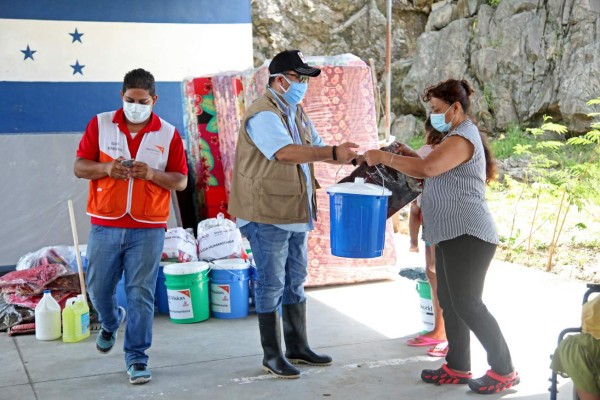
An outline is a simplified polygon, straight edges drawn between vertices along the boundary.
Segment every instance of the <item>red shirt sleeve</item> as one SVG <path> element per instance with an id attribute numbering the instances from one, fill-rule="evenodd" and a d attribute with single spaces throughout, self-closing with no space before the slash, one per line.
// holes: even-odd
<path id="1" fill-rule="evenodd" d="M 169 156 L 166 167 L 166 172 L 178 172 L 185 176 L 188 174 L 188 169 L 185 151 L 183 146 L 183 142 L 177 130 L 175 130 L 170 146 L 169 151 Z"/>
<path id="2" fill-rule="evenodd" d="M 88 124 L 80 142 L 76 155 L 79 158 L 84 158 L 89 160 L 96 161 L 99 159 L 99 152 L 98 129 L 98 121 L 97 116 L 94 116 Z"/>

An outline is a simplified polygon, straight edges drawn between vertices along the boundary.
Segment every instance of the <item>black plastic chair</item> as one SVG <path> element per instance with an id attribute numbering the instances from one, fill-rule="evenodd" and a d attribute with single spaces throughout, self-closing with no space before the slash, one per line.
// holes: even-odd
<path id="1" fill-rule="evenodd" d="M 557 400 L 557 396 L 558 392 L 557 384 L 558 374 L 554 371 L 553 371 L 550 379 L 551 385 L 549 389 L 550 393 L 550 400 Z M 588 284 L 587 287 L 588 289 L 585 293 L 583 299 L 583 305 L 587 302 L 591 294 L 598 292 L 600 292 L 600 284 Z M 574 333 L 579 333 L 583 330 L 580 326 L 575 328 L 567 328 L 560 332 L 558 340 L 558 345 L 563 340 L 566 335 Z M 580 400 L 574 389 L 573 394 L 573 400 Z"/>

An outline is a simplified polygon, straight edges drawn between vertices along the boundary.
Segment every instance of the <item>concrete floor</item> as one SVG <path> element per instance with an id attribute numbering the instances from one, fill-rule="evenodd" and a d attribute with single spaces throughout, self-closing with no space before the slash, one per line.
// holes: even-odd
<path id="1" fill-rule="evenodd" d="M 296 380 L 275 379 L 260 370 L 262 356 L 255 314 L 239 320 L 210 319 L 200 323 L 184 325 L 171 323 L 168 316 L 156 314 L 153 345 L 149 351 L 153 382 L 138 386 L 129 384 L 124 368 L 121 333 L 115 351 L 101 356 L 94 348 L 94 334 L 83 342 L 71 344 L 58 341 L 37 341 L 34 335 L 10 337 L 0 333 L 0 400 L 137 399 L 349 399 L 430 399 L 439 396 L 447 400 L 479 398 L 465 386 L 436 386 L 423 383 L 419 377 L 421 368 L 438 368 L 443 361 L 425 355 L 426 348 L 407 347 L 405 341 L 422 329 L 418 295 L 413 281 L 400 277 L 392 280 L 334 287 L 308 289 L 309 338 L 313 347 L 334 357 L 334 365 L 324 368 L 301 366 L 302 376 Z M 528 399 L 548 399 L 549 357 L 555 347 L 558 334 L 565 327 L 579 325 L 580 306 L 585 284 L 507 263 L 494 262 L 488 275 L 484 299 L 503 329 L 523 382 L 513 389 L 485 398 Z M 405 252 L 406 237 L 397 235 L 399 268 L 422 265 L 422 253 L 417 255 Z M 473 373 L 480 376 L 488 369 L 484 352 L 474 337 L 472 343 Z M 559 399 L 571 399 L 571 382 L 563 379 L 560 383 Z"/>

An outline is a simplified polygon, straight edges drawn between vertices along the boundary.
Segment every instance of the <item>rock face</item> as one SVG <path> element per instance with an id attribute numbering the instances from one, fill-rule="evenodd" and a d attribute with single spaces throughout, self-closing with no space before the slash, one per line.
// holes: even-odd
<path id="1" fill-rule="evenodd" d="M 406 115 L 424 118 L 427 109 L 420 99 L 424 87 L 450 77 L 467 79 L 475 89 L 471 111 L 482 127 L 492 132 L 504 130 L 511 122 L 524 126 L 537 125 L 544 114 L 552 116 L 555 122 L 561 122 L 574 132 L 588 131 L 590 120 L 586 114 L 593 111 L 585 102 L 600 95 L 600 0 L 392 0 L 392 111 L 403 121 L 396 126 L 420 126 L 420 124 L 406 124 Z M 385 66 L 386 22 L 386 0 L 252 0 L 255 62 L 258 66 L 282 49 L 299 48 L 307 55 L 326 55 L 353 53 L 366 61 L 373 60 L 383 98 L 383 74 Z"/>

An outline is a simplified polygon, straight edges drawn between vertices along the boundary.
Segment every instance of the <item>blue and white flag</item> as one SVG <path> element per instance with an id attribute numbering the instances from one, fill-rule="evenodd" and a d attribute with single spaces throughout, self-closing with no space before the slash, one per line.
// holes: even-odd
<path id="1" fill-rule="evenodd" d="M 161 117 L 174 124 L 183 135 L 183 121 L 181 82 L 185 77 L 203 75 L 229 70 L 243 70 L 252 66 L 252 34 L 250 0 L 130 0 L 126 1 L 68 0 L 0 0 L 0 134 L 82 132 L 91 118 L 98 113 L 119 108 L 122 102 L 119 94 L 124 75 L 132 69 L 143 68 L 151 72 L 157 81 L 157 93 L 159 97 L 155 110 Z"/>

